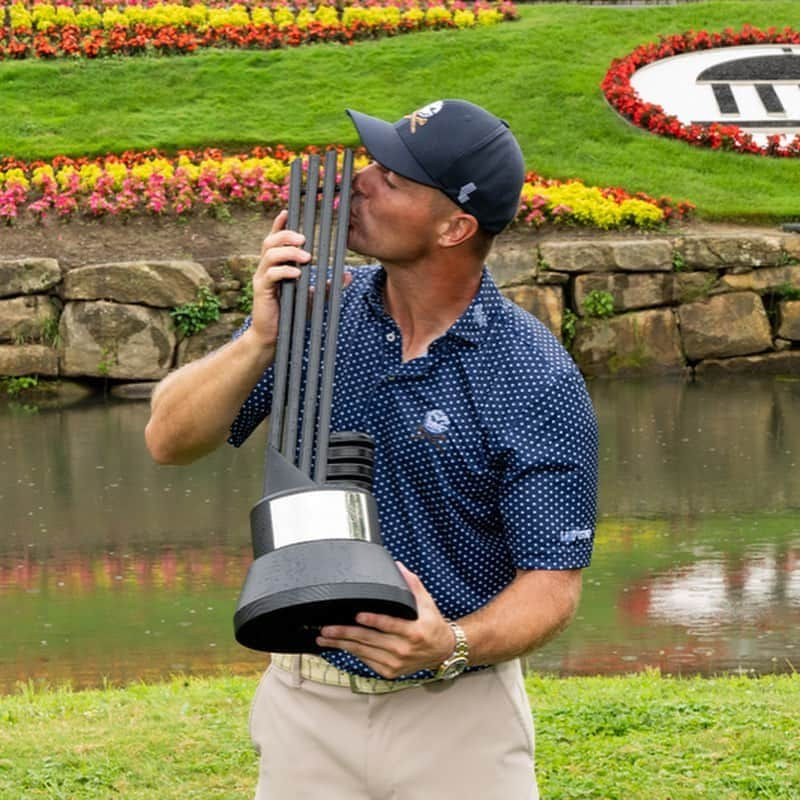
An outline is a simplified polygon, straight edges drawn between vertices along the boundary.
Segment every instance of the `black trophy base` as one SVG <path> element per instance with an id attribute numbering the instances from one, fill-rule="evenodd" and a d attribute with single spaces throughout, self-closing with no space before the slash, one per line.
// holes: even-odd
<path id="1" fill-rule="evenodd" d="M 241 644 L 256 651 L 292 653 L 319 653 L 321 649 L 315 641 L 321 627 L 328 624 L 354 624 L 355 615 L 360 612 L 374 612 L 412 620 L 418 617 L 414 598 L 391 556 L 383 546 L 370 542 L 345 539 L 327 539 L 292 544 L 262 555 L 250 565 L 234 618 L 235 639 Z"/>

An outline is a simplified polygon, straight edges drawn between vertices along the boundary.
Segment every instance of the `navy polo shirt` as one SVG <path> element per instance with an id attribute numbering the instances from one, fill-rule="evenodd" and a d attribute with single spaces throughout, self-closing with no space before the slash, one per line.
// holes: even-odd
<path id="1" fill-rule="evenodd" d="M 427 354 L 403 364 L 400 329 L 383 308 L 384 271 L 379 265 L 354 269 L 352 284 L 343 292 L 332 415 L 332 431 L 363 431 L 375 437 L 374 495 L 378 506 L 382 538 L 390 553 L 418 575 L 446 617 L 457 619 L 482 607 L 511 582 L 517 569 L 581 569 L 590 563 L 594 534 L 597 482 L 597 432 L 594 412 L 582 376 L 562 346 L 543 324 L 502 296 L 485 269 L 476 298 L 447 332 L 431 344 Z M 270 411 L 272 374 L 269 369 L 250 395 L 231 427 L 230 443 L 239 446 Z M 327 651 L 324 657 L 341 669 L 372 677 L 376 673 L 343 651 Z"/>

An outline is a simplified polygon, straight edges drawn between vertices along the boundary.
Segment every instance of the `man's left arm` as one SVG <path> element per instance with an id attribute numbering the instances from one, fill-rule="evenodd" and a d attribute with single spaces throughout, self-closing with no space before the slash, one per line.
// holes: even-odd
<path id="1" fill-rule="evenodd" d="M 471 665 L 493 664 L 512 659 L 540 646 L 555 636 L 568 625 L 577 608 L 581 591 L 581 570 L 518 570 L 515 579 L 485 606 L 457 621 L 464 631 L 469 645 L 469 661 Z M 353 654 L 382 676 L 392 679 L 424 669 L 435 669 L 453 652 L 455 644 L 454 633 L 418 577 L 400 565 L 404 575 L 416 599 L 419 613 L 418 620 L 410 621 L 379 614 L 362 613 L 357 616 L 358 626 L 325 626 L 317 642 L 324 647 L 341 648 Z"/>

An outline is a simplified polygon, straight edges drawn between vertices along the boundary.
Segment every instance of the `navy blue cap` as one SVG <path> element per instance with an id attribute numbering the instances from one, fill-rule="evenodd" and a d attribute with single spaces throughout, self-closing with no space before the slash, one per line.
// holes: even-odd
<path id="1" fill-rule="evenodd" d="M 476 218 L 480 226 L 489 233 L 498 233 L 516 217 L 525 174 L 524 161 L 520 148 L 507 123 L 478 106 L 464 100 L 446 99 L 428 104 L 392 124 L 350 109 L 347 110 L 366 149 L 377 162 L 401 176 L 441 190 L 462 209 Z"/>

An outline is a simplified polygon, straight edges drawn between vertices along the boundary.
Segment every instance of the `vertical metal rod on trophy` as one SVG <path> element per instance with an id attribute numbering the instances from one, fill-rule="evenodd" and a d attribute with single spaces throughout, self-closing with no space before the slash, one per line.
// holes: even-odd
<path id="1" fill-rule="evenodd" d="M 328 331 L 338 332 L 341 297 L 349 222 L 349 214 L 353 161 L 352 151 L 348 149 L 344 152 L 339 203 L 336 239 L 328 307 Z M 326 474 L 328 447 L 332 409 L 333 391 L 337 336 L 329 334 L 326 338 L 323 369 L 323 380 L 321 389 L 319 406 L 318 441 L 317 458 L 314 477 L 317 482 L 325 481 Z"/>
<path id="2" fill-rule="evenodd" d="M 295 283 L 286 281 L 281 286 L 279 331 L 273 368 L 273 403 L 270 418 L 270 445 L 280 451 L 283 426 L 285 397 L 289 359 L 290 341 Z M 295 159 L 290 168 L 290 182 L 287 227 L 292 230 L 298 230 L 300 215 L 300 201 L 302 186 L 302 162 Z"/>
<path id="3" fill-rule="evenodd" d="M 290 349 L 289 378 L 287 394 L 282 453 L 293 463 L 297 464 L 296 452 L 298 431 L 298 424 L 303 366 L 304 345 L 310 282 L 310 268 L 304 268 L 296 284 L 294 297 L 293 320 Z M 320 160 L 318 155 L 314 154 L 309 157 L 305 193 L 305 203 L 303 211 L 303 233 L 305 237 L 304 248 L 313 256 Z M 308 428 L 305 424 L 300 433 L 301 439 Z"/>
<path id="4" fill-rule="evenodd" d="M 318 452 L 322 441 L 323 433 L 315 427 L 319 400 L 318 393 L 322 356 L 326 285 L 330 258 L 330 250 L 336 182 L 336 151 L 329 150 L 325 157 L 319 240 L 318 259 L 309 335 L 307 376 L 303 409 L 304 426 L 308 435 L 304 436 L 299 465 L 304 474 L 311 475 L 312 454 L 316 443 Z M 329 320 L 325 340 L 326 348 L 335 342 L 338 331 L 331 327 Z"/>

